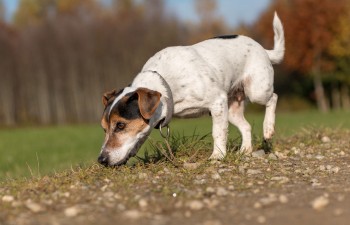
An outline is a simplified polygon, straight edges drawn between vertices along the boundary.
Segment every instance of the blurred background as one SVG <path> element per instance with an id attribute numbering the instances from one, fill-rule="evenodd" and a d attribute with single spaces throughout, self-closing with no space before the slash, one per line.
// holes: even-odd
<path id="1" fill-rule="evenodd" d="M 202 40 L 224 34 L 242 34 L 252 37 L 268 49 L 273 47 L 273 35 L 272 24 L 273 12 L 277 11 L 284 25 L 286 42 L 286 53 L 284 62 L 276 67 L 275 88 L 279 96 L 278 111 L 290 111 L 316 109 L 322 112 L 350 109 L 350 0 L 252 0 L 248 1 L 228 0 L 0 0 L 0 126 L 38 124 L 98 123 L 103 109 L 101 101 L 102 94 L 108 90 L 121 88 L 129 84 L 150 56 L 165 47 L 175 45 L 190 45 Z"/>

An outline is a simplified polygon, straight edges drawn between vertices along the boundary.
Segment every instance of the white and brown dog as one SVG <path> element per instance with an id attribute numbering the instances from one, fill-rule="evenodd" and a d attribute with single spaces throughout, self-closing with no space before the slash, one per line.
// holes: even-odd
<path id="1" fill-rule="evenodd" d="M 179 46 L 166 48 L 157 53 L 147 61 L 142 70 L 136 77 L 130 86 L 118 92 L 114 91 L 104 94 L 103 101 L 105 108 L 101 123 L 106 135 L 98 161 L 102 164 L 108 166 L 120 165 L 126 162 L 130 157 L 135 155 L 150 133 L 152 129 L 160 125 L 164 127 L 168 124 L 173 116 L 186 118 L 199 116 L 210 113 L 212 117 L 212 132 L 214 143 L 211 159 L 221 159 L 225 156 L 229 122 L 238 127 L 242 135 L 242 143 L 240 151 L 248 154 L 252 152 L 251 133 L 251 127 L 244 117 L 244 101 L 247 96 L 251 102 L 262 104 L 266 106 L 263 128 L 264 138 L 269 140 L 274 133 L 275 111 L 278 96 L 273 92 L 274 71 L 272 65 L 281 62 L 284 56 L 284 33 L 282 24 L 276 13 L 273 20 L 274 38 L 274 50 L 266 50 L 259 44 L 249 37 L 234 35 L 218 37 L 189 46 Z"/>

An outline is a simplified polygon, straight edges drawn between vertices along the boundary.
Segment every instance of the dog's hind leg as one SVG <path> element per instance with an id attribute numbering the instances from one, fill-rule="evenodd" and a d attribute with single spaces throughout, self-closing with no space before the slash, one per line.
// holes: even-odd
<path id="1" fill-rule="evenodd" d="M 224 158 L 226 154 L 226 147 L 228 131 L 228 112 L 227 95 L 223 93 L 222 93 L 214 101 L 210 109 L 212 117 L 213 128 L 212 129 L 213 140 L 214 140 L 213 152 L 210 158 L 215 160 Z"/>
<path id="2" fill-rule="evenodd" d="M 244 116 L 244 101 L 234 101 L 230 104 L 229 109 L 229 113 L 228 118 L 230 122 L 238 128 L 242 136 L 242 142 L 240 150 L 240 152 L 245 154 L 249 154 L 252 152 L 251 133 L 251 127 L 249 123 L 246 120 Z"/>
<path id="3" fill-rule="evenodd" d="M 273 74 L 274 74 L 272 66 L 269 66 L 265 68 L 260 70 L 256 69 L 255 73 L 251 72 L 251 75 L 246 77 L 244 80 L 244 87 L 245 93 L 251 102 L 260 104 L 266 106 L 265 116 L 263 126 L 263 131 L 265 140 L 271 139 L 274 133 L 275 121 L 275 113 L 277 101 L 278 97 L 277 94 L 273 93 Z"/>
<path id="4" fill-rule="evenodd" d="M 264 139 L 267 140 L 271 139 L 274 134 L 275 124 L 275 113 L 277 102 L 278 97 L 277 94 L 273 93 L 271 97 L 266 104 L 265 118 L 264 119 L 263 125 Z"/>

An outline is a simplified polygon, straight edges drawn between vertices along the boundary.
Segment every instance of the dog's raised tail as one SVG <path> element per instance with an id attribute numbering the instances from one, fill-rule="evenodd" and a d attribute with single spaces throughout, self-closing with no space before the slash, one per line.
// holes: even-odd
<path id="1" fill-rule="evenodd" d="M 278 64 L 283 60 L 284 56 L 285 48 L 285 44 L 284 31 L 283 26 L 276 12 L 275 12 L 273 21 L 274 39 L 274 46 L 273 50 L 266 50 L 270 60 L 272 64 Z"/>

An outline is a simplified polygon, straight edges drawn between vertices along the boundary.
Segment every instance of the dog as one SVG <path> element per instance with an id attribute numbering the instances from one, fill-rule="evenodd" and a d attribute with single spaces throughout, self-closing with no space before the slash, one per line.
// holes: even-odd
<path id="1" fill-rule="evenodd" d="M 101 125 L 105 132 L 105 139 L 98 158 L 98 162 L 106 166 L 117 166 L 125 163 L 130 157 L 135 155 L 140 147 L 145 141 L 153 128 L 167 126 L 173 117 L 192 118 L 211 113 L 212 119 L 213 151 L 209 159 L 219 160 L 225 157 L 228 132 L 228 121 L 238 128 L 242 136 L 241 153 L 248 154 L 252 153 L 251 132 L 251 127 L 244 117 L 245 98 L 252 102 L 266 106 L 265 116 L 263 124 L 263 133 L 265 140 L 271 139 L 274 133 L 275 111 L 278 97 L 273 88 L 274 72 L 272 65 L 280 63 L 284 58 L 285 44 L 283 26 L 276 12 L 273 20 L 274 40 L 274 49 L 266 50 L 259 44 L 249 37 L 238 35 L 219 36 L 190 46 L 182 46 L 168 47 L 160 51 L 148 60 L 140 72 L 129 86 L 117 92 L 113 91 L 105 93 L 102 98 L 105 109 L 102 116 Z"/>

